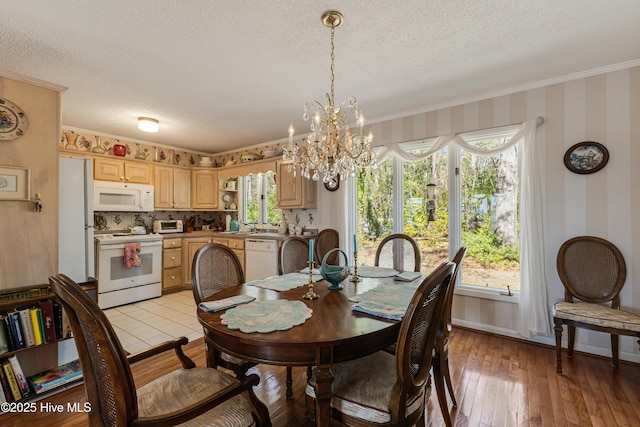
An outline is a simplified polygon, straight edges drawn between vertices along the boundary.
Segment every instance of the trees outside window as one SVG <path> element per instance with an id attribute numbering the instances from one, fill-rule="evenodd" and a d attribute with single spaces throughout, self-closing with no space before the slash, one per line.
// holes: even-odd
<path id="1" fill-rule="evenodd" d="M 421 249 L 422 261 L 421 272 L 428 273 L 455 253 L 461 244 L 469 247 L 462 271 L 462 284 L 476 288 L 519 290 L 519 185 L 517 145 L 492 157 L 475 154 L 461 148 L 448 146 L 424 159 L 411 162 L 388 158 L 378 166 L 378 170 L 366 170 L 358 176 L 358 217 L 357 230 L 359 242 L 358 262 L 372 266 L 378 242 L 385 236 L 394 232 L 406 233 L 417 240 Z M 493 149 L 506 142 L 514 133 L 485 131 L 473 133 L 466 141 L 478 149 Z M 426 153 L 436 140 L 432 139 L 405 143 L 403 149 L 414 154 Z M 436 207 L 434 216 L 430 222 L 427 210 L 427 186 L 430 182 L 436 186 Z"/>
<path id="2" fill-rule="evenodd" d="M 277 224 L 281 219 L 281 210 L 275 208 L 276 204 L 276 186 L 274 177 L 275 173 L 270 171 L 266 173 L 255 174 L 243 177 L 243 181 L 244 197 L 243 222 L 247 223 L 262 224 Z"/>

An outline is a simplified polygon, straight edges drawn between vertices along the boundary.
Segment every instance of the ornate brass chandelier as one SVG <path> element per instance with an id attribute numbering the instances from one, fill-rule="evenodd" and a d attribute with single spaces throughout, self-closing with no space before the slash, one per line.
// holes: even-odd
<path id="1" fill-rule="evenodd" d="M 322 23 L 331 30 L 331 84 L 330 93 L 326 93 L 326 105 L 322 105 L 318 100 L 311 99 L 306 102 L 303 117 L 304 121 L 311 121 L 310 126 L 311 132 L 302 142 L 301 146 L 293 143 L 294 127 L 290 124 L 289 131 L 289 144 L 283 149 L 283 159 L 291 161 L 290 167 L 299 168 L 302 176 L 308 179 L 321 180 L 326 183 L 339 178 L 344 179 L 348 176 L 356 176 L 357 168 L 375 166 L 375 154 L 372 149 L 371 144 L 373 136 L 370 130 L 367 136 L 363 134 L 364 118 L 358 107 L 356 98 L 351 95 L 336 107 L 334 96 L 334 31 L 343 21 L 342 13 L 335 11 L 327 11 L 322 16 Z M 349 119 L 354 120 L 359 128 L 358 134 L 354 134 L 349 127 Z"/>

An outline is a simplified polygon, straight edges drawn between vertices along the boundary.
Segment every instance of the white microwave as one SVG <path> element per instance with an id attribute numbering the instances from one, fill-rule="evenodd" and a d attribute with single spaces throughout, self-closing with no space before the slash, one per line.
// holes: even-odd
<path id="1" fill-rule="evenodd" d="M 154 189 L 153 185 L 124 183 L 95 180 L 94 183 L 94 204 L 93 209 L 96 211 L 111 211 L 134 212 L 154 212 Z"/>

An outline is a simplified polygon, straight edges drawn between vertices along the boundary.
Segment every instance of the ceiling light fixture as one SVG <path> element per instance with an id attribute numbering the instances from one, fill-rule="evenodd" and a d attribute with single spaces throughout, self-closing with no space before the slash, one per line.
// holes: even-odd
<path id="1" fill-rule="evenodd" d="M 334 31 L 343 21 L 342 13 L 335 11 L 327 11 L 322 16 L 322 23 L 331 30 L 331 84 L 330 93 L 326 94 L 326 105 L 322 105 L 318 100 L 311 99 L 306 102 L 304 109 L 303 120 L 310 121 L 311 134 L 302 140 L 302 146 L 293 143 L 294 129 L 292 123 L 289 128 L 289 145 L 284 147 L 283 159 L 291 161 L 295 171 L 299 167 L 303 176 L 308 179 L 321 180 L 325 183 L 329 182 L 339 176 L 343 180 L 348 176 L 356 177 L 357 168 L 362 167 L 375 166 L 375 154 L 372 150 L 371 143 L 373 136 L 370 130 L 368 135 L 363 135 L 364 118 L 358 107 L 356 98 L 352 96 L 345 99 L 339 106 L 335 106 L 334 93 Z M 355 135 L 349 128 L 348 114 L 356 123 L 359 128 L 359 134 Z"/>
<path id="2" fill-rule="evenodd" d="M 146 117 L 139 117 L 138 120 L 138 128 L 143 131 L 148 132 L 158 132 L 159 128 L 159 121 L 155 119 Z"/>

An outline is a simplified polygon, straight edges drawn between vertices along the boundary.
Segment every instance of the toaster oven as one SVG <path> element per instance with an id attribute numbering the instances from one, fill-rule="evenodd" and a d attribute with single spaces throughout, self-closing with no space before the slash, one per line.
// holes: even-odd
<path id="1" fill-rule="evenodd" d="M 183 232 L 183 220 L 155 220 L 153 223 L 153 233 L 179 233 Z"/>

